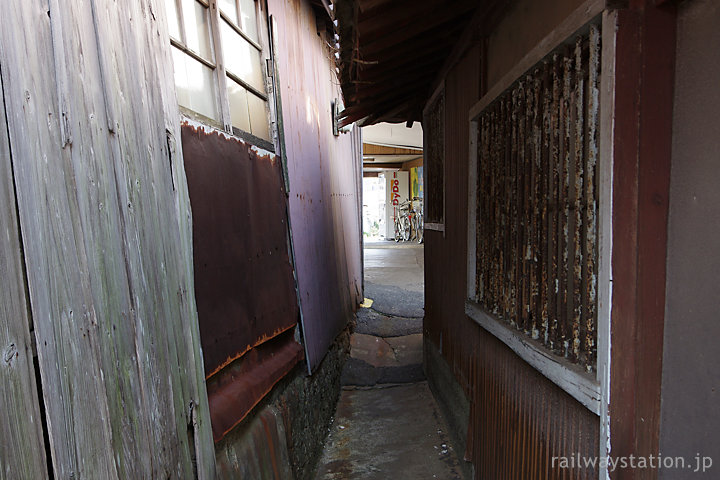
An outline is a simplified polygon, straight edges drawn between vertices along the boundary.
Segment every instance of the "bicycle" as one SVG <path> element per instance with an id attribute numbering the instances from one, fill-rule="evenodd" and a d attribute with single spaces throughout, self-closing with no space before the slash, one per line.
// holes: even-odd
<path id="1" fill-rule="evenodd" d="M 422 199 L 418 197 L 414 197 L 411 201 L 405 201 L 398 206 L 399 213 L 395 217 L 394 221 L 395 231 L 395 242 L 413 240 L 422 243 L 424 239 L 424 224 L 422 212 Z M 420 205 L 419 211 L 414 207 L 413 202 Z"/>
<path id="2" fill-rule="evenodd" d="M 423 199 L 419 197 L 414 197 L 412 202 L 415 202 L 415 205 L 419 205 L 419 208 L 415 207 L 411 202 L 411 206 L 413 207 L 413 214 L 412 219 L 413 223 L 412 227 L 414 231 L 413 239 L 419 243 L 423 243 L 424 239 L 424 226 L 423 203 Z"/>
<path id="3" fill-rule="evenodd" d="M 412 228 L 409 215 L 410 206 L 410 202 L 403 202 L 398 207 L 398 214 L 394 217 L 395 235 L 395 242 L 404 241 L 408 241 L 410 237 Z"/>

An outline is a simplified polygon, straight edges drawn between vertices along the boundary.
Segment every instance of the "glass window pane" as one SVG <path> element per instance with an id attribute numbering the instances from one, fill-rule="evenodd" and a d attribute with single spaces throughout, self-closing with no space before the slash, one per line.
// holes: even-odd
<path id="1" fill-rule="evenodd" d="M 226 69 L 257 89 L 262 92 L 265 92 L 265 88 L 263 72 L 261 68 L 262 63 L 261 59 L 260 52 L 240 35 L 229 25 L 225 21 L 221 21 L 221 35 Z"/>
<path id="2" fill-rule="evenodd" d="M 177 8 L 176 0 L 166 0 L 166 11 L 168 20 L 168 24 L 169 32 L 170 36 L 177 40 L 181 40 L 180 30 L 179 19 Z"/>
<path id="3" fill-rule="evenodd" d="M 183 106 L 212 119 L 218 119 L 214 78 L 214 71 L 176 48 L 172 48 L 178 103 Z"/>
<path id="4" fill-rule="evenodd" d="M 208 8 L 195 0 L 182 0 L 184 23 L 186 37 L 185 41 L 185 45 L 196 53 L 209 61 L 213 61 L 211 45 L 208 12 Z"/>
<path id="5" fill-rule="evenodd" d="M 246 89 L 231 79 L 227 77 L 228 89 L 228 95 L 230 106 L 231 122 L 233 126 L 247 132 L 251 132 L 250 123 L 250 119 L 248 109 L 248 94 Z"/>
<path id="6" fill-rule="evenodd" d="M 231 19 L 235 24 L 239 26 L 238 19 L 236 1 L 234 0 L 217 0 L 221 11 Z"/>
<path id="7" fill-rule="evenodd" d="M 250 38 L 259 43 L 258 36 L 255 0 L 240 0 L 240 26 L 243 32 L 245 32 Z"/>
<path id="8" fill-rule="evenodd" d="M 248 91 L 248 106 L 250 117 L 251 133 L 256 136 L 271 141 L 268 123 L 268 117 L 267 102 Z"/>

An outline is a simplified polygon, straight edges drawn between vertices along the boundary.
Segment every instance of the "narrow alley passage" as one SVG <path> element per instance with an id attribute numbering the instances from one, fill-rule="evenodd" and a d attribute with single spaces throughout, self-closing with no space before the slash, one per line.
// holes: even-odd
<path id="1" fill-rule="evenodd" d="M 461 479 L 457 453 L 450 444 L 444 421 L 425 379 L 422 364 L 422 338 L 424 271 L 423 245 L 381 242 L 365 244 L 364 253 L 366 301 L 358 312 L 356 328 L 351 338 L 351 356 L 346 365 L 342 377 L 343 389 L 317 476 L 317 480 L 363 479 Z"/>

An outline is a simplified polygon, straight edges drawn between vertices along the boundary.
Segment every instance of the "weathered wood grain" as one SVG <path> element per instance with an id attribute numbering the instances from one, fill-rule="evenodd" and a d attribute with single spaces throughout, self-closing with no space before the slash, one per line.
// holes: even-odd
<path id="1" fill-rule="evenodd" d="M 33 361 L 29 313 L 22 262 L 23 262 L 12 173 L 11 156 L 3 98 L 2 67 L 0 66 L 0 276 L 3 286 L 0 290 L 0 479 L 27 478 L 47 478 L 45 451 Z"/>
<path id="2" fill-rule="evenodd" d="M 39 358 L 55 476 L 63 478 L 186 478 L 214 476 L 214 457 L 199 346 L 193 287 L 189 205 L 179 142 L 179 126 L 163 1 L 121 2 L 110 0 L 82 0 L 66 2 L 16 1 L 4 7 L 0 43 L 0 64 L 14 72 L 5 87 L 20 219 L 27 262 L 31 309 L 37 333 Z"/>

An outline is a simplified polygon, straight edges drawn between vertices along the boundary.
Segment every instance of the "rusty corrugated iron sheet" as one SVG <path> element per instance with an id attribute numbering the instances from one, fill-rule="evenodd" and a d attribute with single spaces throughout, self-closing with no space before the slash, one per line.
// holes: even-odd
<path id="1" fill-rule="evenodd" d="M 294 327 L 298 319 L 298 307 L 293 274 L 288 252 L 286 203 L 279 161 L 272 154 L 264 153 L 241 140 L 185 124 L 182 128 L 182 143 L 193 217 L 193 234 L 195 286 L 206 377 L 211 376 L 258 345 Z"/>
<path id="2" fill-rule="evenodd" d="M 534 68 L 486 109 L 479 117 L 477 216 L 477 302 L 493 315 L 542 343 L 557 354 L 565 357 L 591 371 L 595 369 L 597 325 L 595 305 L 597 274 L 597 200 L 596 187 L 598 88 L 600 35 L 598 28 L 592 26 L 589 33 L 554 54 L 550 59 Z"/>
<path id="3" fill-rule="evenodd" d="M 472 461 L 478 479 L 597 478 L 597 471 L 552 468 L 552 457 L 575 454 L 593 457 L 598 453 L 599 418 L 523 361 L 505 345 L 464 315 L 461 310 L 465 300 L 467 255 L 467 226 L 468 109 L 479 100 L 481 47 L 475 47 L 445 78 L 446 186 L 446 211 L 445 232 L 426 231 L 426 315 L 424 321 L 426 339 L 438 345 L 470 400 L 471 406 L 466 457 Z M 518 113 L 527 118 L 526 109 L 518 110 L 511 128 L 501 127 L 502 122 L 513 122 L 512 96 L 491 113 L 495 122 L 486 126 L 491 132 L 506 132 L 511 155 L 537 156 L 541 165 L 524 165 L 528 191 L 538 190 L 540 198 L 556 189 L 557 198 L 562 169 L 548 167 L 559 142 L 550 140 L 552 132 L 546 128 L 541 132 L 542 143 L 538 146 L 517 143 L 521 130 L 532 131 L 549 121 L 549 115 L 534 116 L 520 124 Z M 510 212 L 523 212 L 525 208 L 538 214 L 533 231 L 538 244 L 546 250 L 545 262 L 528 266 L 540 279 L 536 280 L 539 318 L 551 318 L 557 310 L 553 285 L 542 281 L 542 275 L 553 276 L 557 270 L 550 254 L 558 251 L 556 241 L 559 221 L 548 205 L 537 200 L 533 203 L 514 202 Z M 506 250 L 498 248 L 488 251 L 488 255 L 497 255 L 498 264 L 513 274 L 512 279 L 518 279 L 518 270 L 524 263 L 520 245 L 507 239 L 517 239 L 525 226 L 509 221 L 497 241 L 505 241 Z M 557 104 L 561 98 L 562 82 L 553 82 L 555 65 L 550 61 L 538 83 L 533 81 L 532 104 L 538 96 L 542 105 Z M 509 196 L 525 192 L 525 183 L 510 180 L 509 175 L 519 172 L 518 161 L 507 164 L 496 162 L 493 172 L 508 181 L 489 184 L 504 201 Z M 503 311 L 515 312 L 523 296 L 519 290 L 500 290 Z M 499 205 L 491 204 L 494 208 L 487 218 L 478 219 L 481 229 L 496 219 L 509 218 Z M 548 184 L 538 180 L 540 171 L 546 171 Z M 530 280 L 527 284 L 527 298 L 532 298 Z M 489 197 L 482 197 L 483 204 L 489 209 Z M 498 285 L 483 284 L 487 292 Z M 523 90 L 523 105 L 527 103 L 527 95 Z M 554 228 L 541 228 L 550 221 Z M 518 92 L 515 97 L 516 104 L 521 100 Z"/>
<path id="4" fill-rule="evenodd" d="M 252 349 L 240 359 L 224 369 L 210 380 L 207 385 L 214 441 L 218 442 L 236 425 L 241 422 L 252 409 L 303 357 L 302 347 L 294 339 L 292 330 Z"/>
<path id="5" fill-rule="evenodd" d="M 599 468 L 577 464 L 577 458 L 594 459 L 599 451 L 599 418 L 522 360 L 500 341 L 480 328 L 477 349 L 466 360 L 471 382 L 471 408 L 466 457 L 472 459 L 475 470 L 475 478 L 482 479 L 594 479 L 598 478 Z"/>
<path id="6" fill-rule="evenodd" d="M 260 411 L 257 416 L 251 420 L 243 430 L 241 437 L 229 436 L 228 441 L 217 445 L 217 453 L 216 457 L 217 467 L 217 479 L 268 480 L 282 480 L 294 478 L 292 470 L 288 443 L 287 439 L 290 433 L 286 428 L 286 416 L 273 406 L 268 406 Z"/>

